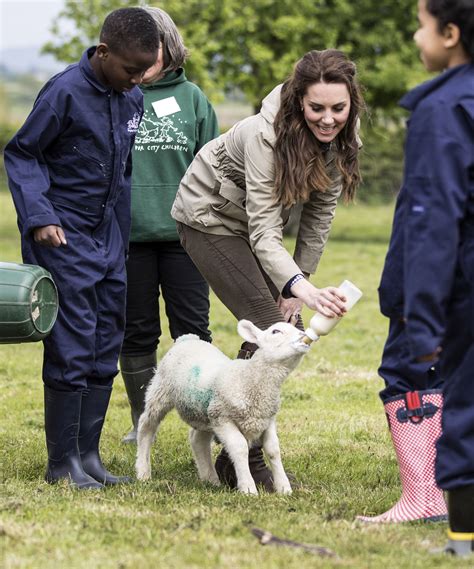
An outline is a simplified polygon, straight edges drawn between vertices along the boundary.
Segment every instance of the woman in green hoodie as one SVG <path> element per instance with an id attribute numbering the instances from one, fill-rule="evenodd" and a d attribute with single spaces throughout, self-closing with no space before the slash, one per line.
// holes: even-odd
<path id="1" fill-rule="evenodd" d="M 123 442 L 135 442 L 138 418 L 143 410 L 146 387 L 153 375 L 156 364 L 156 352 L 161 332 L 159 301 L 160 293 L 164 299 L 171 337 L 175 339 L 184 334 L 193 333 L 206 341 L 212 341 L 209 327 L 209 287 L 181 245 L 170 211 L 181 179 L 197 152 L 208 142 L 219 134 L 216 115 L 207 98 L 199 88 L 187 79 L 183 68 L 187 53 L 181 36 L 169 15 L 158 8 L 145 8 L 157 23 L 160 34 L 161 47 L 157 63 L 145 73 L 141 87 L 144 97 L 144 113 L 135 141 L 133 154 L 132 195 L 132 225 L 127 273 L 128 288 L 125 337 L 120 358 L 120 366 L 131 408 L 133 428 L 124 438 Z"/>

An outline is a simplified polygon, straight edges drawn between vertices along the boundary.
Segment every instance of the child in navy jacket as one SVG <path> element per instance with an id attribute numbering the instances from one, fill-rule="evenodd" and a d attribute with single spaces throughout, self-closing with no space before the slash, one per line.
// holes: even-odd
<path id="1" fill-rule="evenodd" d="M 44 342 L 43 376 L 45 396 L 45 426 L 48 455 L 47 482 L 54 482 L 65 477 L 78 488 L 97 488 L 126 481 L 124 477 L 115 477 L 105 470 L 98 452 L 99 440 L 110 397 L 123 335 L 126 285 L 125 262 L 130 226 L 130 187 L 131 167 L 130 152 L 143 110 L 141 91 L 137 87 L 147 69 L 155 63 L 158 54 L 159 38 L 156 24 L 147 12 L 137 7 L 113 11 L 104 21 L 98 45 L 85 51 L 79 63 L 70 66 L 50 80 L 41 90 L 25 123 L 5 148 L 5 164 L 18 218 L 24 262 L 43 266 L 51 272 L 59 291 L 59 315 L 51 334 Z"/>
<path id="2" fill-rule="evenodd" d="M 406 143 L 404 182 L 396 206 L 392 236 L 379 289 L 382 312 L 392 320 L 380 371 L 387 387 L 382 394 L 399 462 L 403 491 L 402 499 L 388 512 L 368 521 L 394 522 L 441 517 L 444 512 L 442 495 L 434 480 L 436 454 L 436 481 L 439 487 L 448 491 L 448 506 L 451 529 L 469 535 L 471 549 L 474 527 L 474 227 L 474 0 L 420 0 L 418 7 L 419 27 L 414 37 L 426 68 L 431 71 L 443 71 L 439 76 L 408 93 L 400 103 L 411 112 Z M 429 384 L 430 370 L 436 364 L 445 385 L 441 394 L 435 379 Z M 398 376 L 387 372 L 398 367 Z M 442 430 L 440 419 L 444 400 Z"/>

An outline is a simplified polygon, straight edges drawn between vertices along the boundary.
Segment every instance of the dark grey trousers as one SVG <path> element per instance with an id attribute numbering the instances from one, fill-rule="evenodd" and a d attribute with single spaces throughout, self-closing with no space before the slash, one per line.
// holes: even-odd
<path id="1" fill-rule="evenodd" d="M 284 321 L 283 315 L 277 305 L 279 292 L 274 284 L 263 270 L 258 260 L 253 253 L 247 240 L 239 236 L 222 236 L 201 232 L 181 223 L 177 223 L 181 243 L 196 266 L 216 295 L 238 320 L 248 319 L 261 329 L 265 329 L 277 322 Z M 298 328 L 303 329 L 301 319 L 298 323 Z M 243 349 L 252 349 L 248 347 Z"/>

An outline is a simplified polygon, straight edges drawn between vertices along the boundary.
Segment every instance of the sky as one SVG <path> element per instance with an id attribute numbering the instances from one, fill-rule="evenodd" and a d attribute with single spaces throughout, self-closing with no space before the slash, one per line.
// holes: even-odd
<path id="1" fill-rule="evenodd" d="M 0 50 L 14 48 L 33 47 L 40 46 L 52 38 L 49 29 L 54 18 L 58 15 L 64 4 L 64 0 L 0 0 Z"/>

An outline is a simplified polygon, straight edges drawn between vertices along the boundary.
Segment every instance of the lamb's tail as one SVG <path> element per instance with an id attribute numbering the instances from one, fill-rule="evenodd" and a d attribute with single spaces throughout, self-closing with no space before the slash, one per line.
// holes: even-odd
<path id="1" fill-rule="evenodd" d="M 144 411 L 140 417 L 137 432 L 137 446 L 136 475 L 139 480 L 146 480 L 151 478 L 151 462 L 150 458 L 152 445 L 154 441 L 160 424 L 166 415 L 174 406 L 168 392 L 156 381 L 156 375 L 155 379 L 147 391 Z"/>

